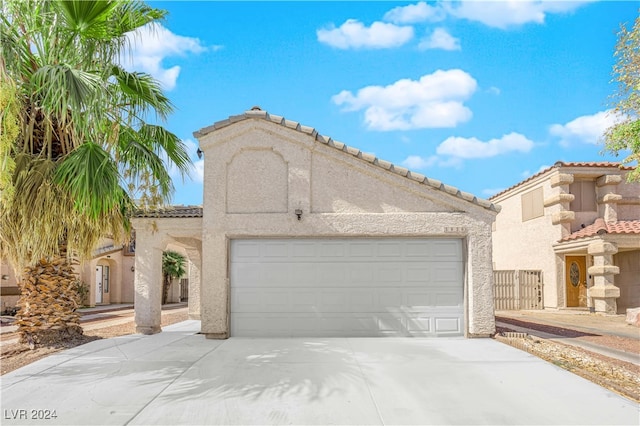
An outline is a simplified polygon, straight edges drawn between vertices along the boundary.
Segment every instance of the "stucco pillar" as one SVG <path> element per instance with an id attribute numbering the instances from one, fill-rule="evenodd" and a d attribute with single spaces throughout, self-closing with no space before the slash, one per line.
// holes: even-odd
<path id="1" fill-rule="evenodd" d="M 550 177 L 550 185 L 552 189 L 552 195 L 544 201 L 545 207 L 559 206 L 551 210 L 552 225 L 560 225 L 561 229 L 561 238 L 571 234 L 571 223 L 575 218 L 575 212 L 570 210 L 570 203 L 574 200 L 575 196 L 570 193 L 570 185 L 574 182 L 574 178 L 573 174 L 559 173 Z"/>
<path id="2" fill-rule="evenodd" d="M 181 285 L 180 283 L 181 279 L 179 278 L 174 278 L 171 282 L 170 289 L 169 287 L 168 303 L 179 303 L 180 301 Z"/>
<path id="3" fill-rule="evenodd" d="M 467 318 L 468 322 L 467 337 L 480 337 L 492 335 L 495 331 L 495 323 L 493 289 L 492 253 L 491 240 L 491 225 L 487 224 L 483 229 L 478 229 L 468 235 L 467 240 L 467 257 L 466 278 L 467 284 L 466 288 L 467 296 Z"/>
<path id="4" fill-rule="evenodd" d="M 596 181 L 598 200 L 598 214 L 608 223 L 614 222 L 618 220 L 617 207 L 617 202 L 622 199 L 622 195 L 615 194 L 618 185 L 623 178 L 619 175 L 604 175 L 597 179 Z"/>
<path id="5" fill-rule="evenodd" d="M 200 307 L 201 275 L 201 251 L 196 249 L 186 248 L 187 255 L 190 261 L 189 270 L 189 285 L 188 308 L 189 319 L 200 320 Z"/>
<path id="6" fill-rule="evenodd" d="M 160 236 L 149 231 L 136 229 L 136 246 L 134 294 L 134 300 L 136 332 L 143 334 L 153 334 L 161 331 L 162 276 L 162 252 L 164 247 Z"/>
<path id="7" fill-rule="evenodd" d="M 619 273 L 619 268 L 613 265 L 613 256 L 618 250 L 615 244 L 603 241 L 596 241 L 588 245 L 588 253 L 593 256 L 594 261 L 592 266 L 588 268 L 588 273 L 593 276 L 593 286 L 587 290 L 587 297 L 592 299 L 592 303 L 595 311 L 610 314 L 617 314 L 617 304 L 616 300 L 620 295 L 620 289 L 614 285 L 614 276 Z"/>
<path id="8" fill-rule="evenodd" d="M 225 235 L 221 234 L 205 233 L 203 241 L 203 253 L 207 258 L 207 262 L 202 262 L 202 266 L 201 307 L 202 332 L 208 339 L 225 339 L 229 337 L 229 278 L 227 274 L 228 268 L 228 243 Z"/>

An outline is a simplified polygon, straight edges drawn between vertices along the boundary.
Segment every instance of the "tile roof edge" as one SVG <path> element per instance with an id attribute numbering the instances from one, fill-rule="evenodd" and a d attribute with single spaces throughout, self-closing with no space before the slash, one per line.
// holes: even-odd
<path id="1" fill-rule="evenodd" d="M 194 137 L 199 138 L 220 129 L 241 121 L 252 119 L 264 120 L 270 123 L 285 127 L 312 137 L 316 141 L 381 168 L 390 172 L 441 191 L 469 203 L 494 212 L 499 212 L 502 208 L 488 200 L 474 196 L 459 189 L 410 170 L 401 166 L 379 158 L 371 154 L 363 152 L 356 148 L 334 140 L 330 137 L 319 133 L 315 128 L 298 123 L 276 115 L 272 115 L 258 107 L 254 107 L 250 110 L 246 111 L 242 114 L 233 116 L 216 122 L 214 124 L 193 132 Z"/>
<path id="2" fill-rule="evenodd" d="M 138 210 L 132 214 L 132 218 L 203 218 L 203 205 L 168 205 L 160 208 L 159 209 L 143 211 L 144 210 Z M 189 211 L 190 210 L 194 212 L 180 215 L 181 212 Z"/>
<path id="3" fill-rule="evenodd" d="M 615 226 L 626 223 L 638 224 L 640 228 L 640 220 L 621 220 L 607 223 L 601 218 L 597 218 L 593 223 L 566 236 L 557 242 L 561 243 L 599 236 L 606 234 L 619 235 L 633 235 L 640 234 L 640 231 L 624 232 L 618 232 Z M 589 230 L 590 233 L 584 233 L 585 230 Z"/>
<path id="4" fill-rule="evenodd" d="M 625 166 L 621 163 L 611 162 L 571 162 L 557 161 L 552 165 L 517 183 L 489 197 L 488 200 L 490 201 L 515 189 L 526 183 L 531 181 L 553 169 L 556 169 L 561 167 L 572 168 L 592 167 L 607 168 L 615 168 L 627 171 L 633 170 L 634 168 L 629 166 Z"/>

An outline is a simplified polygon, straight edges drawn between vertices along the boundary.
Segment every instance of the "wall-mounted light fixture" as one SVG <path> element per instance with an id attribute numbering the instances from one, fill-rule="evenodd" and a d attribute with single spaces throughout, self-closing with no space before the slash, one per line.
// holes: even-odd
<path id="1" fill-rule="evenodd" d="M 296 209 L 295 212 L 296 215 L 298 220 L 302 220 L 301 219 L 303 212 L 301 209 Z"/>
<path id="2" fill-rule="evenodd" d="M 3 274 L 1 277 L 2 280 L 9 280 L 9 275 L 7 275 Z"/>
<path id="3" fill-rule="evenodd" d="M 196 152 L 197 155 L 199 159 L 202 159 L 204 152 L 198 147 L 197 151 Z"/>
<path id="4" fill-rule="evenodd" d="M 133 272 L 135 271 L 135 267 L 133 266 L 132 265 L 130 269 L 132 273 Z"/>

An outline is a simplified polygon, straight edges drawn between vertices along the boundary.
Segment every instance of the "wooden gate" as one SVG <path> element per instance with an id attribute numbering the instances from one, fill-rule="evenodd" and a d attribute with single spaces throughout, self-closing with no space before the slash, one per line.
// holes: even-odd
<path id="1" fill-rule="evenodd" d="M 494 298 L 495 310 L 520 310 L 543 309 L 543 280 L 542 271 L 536 270 L 498 270 L 494 272 Z"/>
<path id="2" fill-rule="evenodd" d="M 184 302 L 188 301 L 189 285 L 189 280 L 188 278 L 184 278 L 180 280 L 180 302 Z"/>

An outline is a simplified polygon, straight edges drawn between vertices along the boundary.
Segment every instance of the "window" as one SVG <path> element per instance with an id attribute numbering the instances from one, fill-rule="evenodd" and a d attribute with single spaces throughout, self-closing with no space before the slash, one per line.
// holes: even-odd
<path id="1" fill-rule="evenodd" d="M 584 180 L 580 181 L 576 181 L 570 185 L 569 192 L 574 195 L 574 199 L 570 204 L 570 210 L 576 212 L 593 212 L 597 211 L 596 196 L 596 188 L 594 179 L 590 181 Z"/>
<path id="2" fill-rule="evenodd" d="M 108 293 L 109 291 L 110 271 L 110 267 L 108 266 L 103 266 L 103 288 L 104 293 Z"/>
<path id="3" fill-rule="evenodd" d="M 522 195 L 521 197 L 522 209 L 522 221 L 524 222 L 544 215 L 543 192 L 542 188 L 538 188 Z"/>

